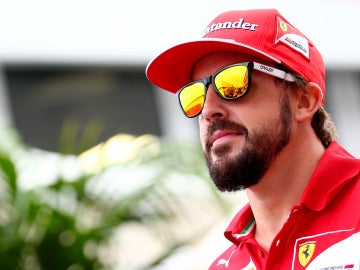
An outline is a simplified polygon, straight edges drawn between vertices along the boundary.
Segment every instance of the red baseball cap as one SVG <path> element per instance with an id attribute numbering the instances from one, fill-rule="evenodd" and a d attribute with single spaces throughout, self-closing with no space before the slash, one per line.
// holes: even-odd
<path id="1" fill-rule="evenodd" d="M 204 56 L 212 53 L 224 51 L 238 52 L 262 58 L 285 66 L 308 81 L 317 83 L 321 88 L 324 98 L 325 96 L 325 72 L 324 63 L 321 55 L 314 45 L 307 37 L 291 24 L 275 9 L 257 9 L 255 10 L 237 10 L 224 12 L 211 21 L 206 28 L 204 36 L 201 39 L 180 44 L 170 48 L 160 54 L 150 61 L 146 69 L 146 75 L 149 81 L 163 89 L 175 93 L 184 85 L 191 81 L 191 72 L 192 68 L 197 61 Z"/>

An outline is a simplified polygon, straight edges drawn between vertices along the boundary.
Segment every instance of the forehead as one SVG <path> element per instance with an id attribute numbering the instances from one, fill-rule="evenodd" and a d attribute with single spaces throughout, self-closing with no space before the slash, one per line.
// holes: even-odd
<path id="1" fill-rule="evenodd" d="M 192 71 L 192 75 L 191 73 L 193 79 L 197 79 L 209 76 L 218 70 L 226 66 L 237 63 L 242 62 L 257 62 L 271 66 L 274 66 L 274 63 L 266 60 L 255 57 L 250 55 L 237 53 L 233 52 L 219 52 L 217 53 L 210 54 L 203 57 L 194 64 Z"/>

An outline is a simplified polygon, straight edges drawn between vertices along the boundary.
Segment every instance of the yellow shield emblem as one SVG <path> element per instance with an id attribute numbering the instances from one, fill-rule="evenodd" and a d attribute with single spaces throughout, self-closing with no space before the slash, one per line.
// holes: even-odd
<path id="1" fill-rule="evenodd" d="M 285 32 L 287 32 L 288 28 L 286 23 L 281 20 L 279 20 L 279 25 L 281 29 Z"/>
<path id="2" fill-rule="evenodd" d="M 302 244 L 299 246 L 298 255 L 299 263 L 304 267 L 308 264 L 312 257 L 314 253 L 316 245 L 316 244 L 315 240 L 314 242 L 309 242 Z"/>

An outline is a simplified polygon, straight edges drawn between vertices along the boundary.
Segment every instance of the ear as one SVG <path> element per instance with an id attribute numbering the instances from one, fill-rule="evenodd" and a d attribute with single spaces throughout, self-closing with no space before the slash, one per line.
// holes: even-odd
<path id="1" fill-rule="evenodd" d="M 317 110 L 318 110 L 322 103 L 323 95 L 321 89 L 317 84 L 312 82 L 308 82 L 305 90 L 298 90 L 297 97 L 297 101 L 296 99 L 297 105 L 294 114 L 295 119 L 299 122 L 303 122 L 310 119 L 310 121 Z"/>

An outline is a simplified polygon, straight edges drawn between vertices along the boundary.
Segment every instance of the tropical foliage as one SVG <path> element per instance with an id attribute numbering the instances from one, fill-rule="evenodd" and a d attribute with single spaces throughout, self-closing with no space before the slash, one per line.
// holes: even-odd
<path id="1" fill-rule="evenodd" d="M 0 269 L 53 270 L 110 269 L 151 269 L 170 257 L 181 247 L 188 245 L 202 237 L 218 217 L 226 212 L 228 206 L 209 183 L 201 152 L 197 145 L 189 143 L 169 143 L 149 135 L 138 137 L 126 135 L 127 143 L 118 145 L 117 149 L 106 144 L 99 145 L 95 151 L 76 156 L 63 155 L 36 150 L 17 142 L 17 146 L 0 152 Z M 55 173 L 55 177 L 41 181 L 37 178 L 40 171 L 53 171 L 54 167 L 58 167 L 59 173 Z M 109 161 L 103 149 L 111 149 L 120 155 L 121 159 Z M 57 163 L 52 162 L 55 155 Z M 136 141 L 141 141 L 140 148 Z M 61 165 L 64 160 L 67 166 Z M 72 170 L 78 173 L 68 173 Z"/>

